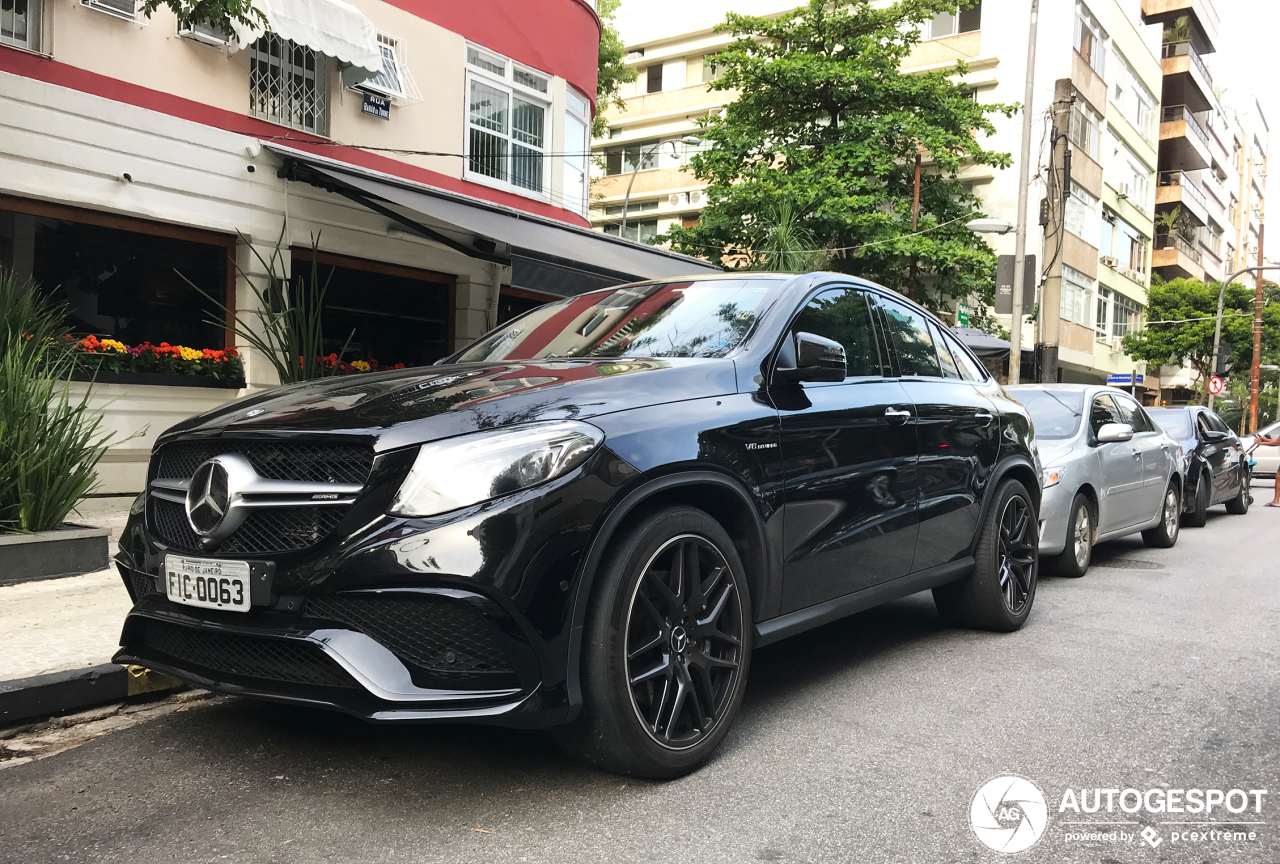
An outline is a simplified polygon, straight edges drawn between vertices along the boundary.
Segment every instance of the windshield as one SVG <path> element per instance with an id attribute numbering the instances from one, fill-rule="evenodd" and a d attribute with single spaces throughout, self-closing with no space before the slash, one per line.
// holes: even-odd
<path id="1" fill-rule="evenodd" d="M 756 279 L 688 281 L 646 284 L 587 294 L 542 306 L 514 321 L 462 352 L 456 363 L 551 358 L 614 358 L 624 356 L 659 357 L 724 357 L 740 343 L 755 322 L 763 296 L 783 280 Z"/>
<path id="2" fill-rule="evenodd" d="M 1034 422 L 1036 439 L 1071 439 L 1079 429 L 1084 395 L 1082 391 L 1054 391 L 1035 389 L 1016 389 L 1012 393 L 1028 410 Z"/>
<path id="3" fill-rule="evenodd" d="M 1177 441 L 1184 441 L 1194 437 L 1191 417 L 1188 411 L 1180 409 L 1150 409 L 1148 413 L 1161 430 Z"/>

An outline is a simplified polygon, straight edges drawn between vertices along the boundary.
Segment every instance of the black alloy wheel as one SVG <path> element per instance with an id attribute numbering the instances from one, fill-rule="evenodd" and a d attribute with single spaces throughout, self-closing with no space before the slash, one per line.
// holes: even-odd
<path id="1" fill-rule="evenodd" d="M 595 572 L 584 620 L 581 660 L 582 710 L 569 724 L 550 730 L 565 753 L 600 770 L 653 779 L 673 779 L 697 769 L 710 758 L 731 727 L 744 694 L 751 653 L 751 598 L 745 570 L 733 540 L 722 525 L 706 512 L 686 505 L 674 505 L 636 518 L 629 528 L 611 541 Z"/>
<path id="2" fill-rule="evenodd" d="M 1010 479 L 1003 482 L 994 490 L 977 539 L 972 574 L 965 578 L 933 589 L 934 600 L 940 614 L 952 625 L 1010 633 L 1021 628 L 1029 616 L 1036 590 L 1040 560 L 1038 518 L 1034 502 L 1024 485 L 1017 480 Z"/>
<path id="3" fill-rule="evenodd" d="M 739 659 L 743 642 L 741 600 L 723 554 L 705 538 L 691 533 L 670 538 L 651 558 L 635 588 L 627 617 L 626 640 L 627 673 L 633 707 L 646 732 L 661 746 L 681 750 L 701 742 L 721 721 L 739 671 Z"/>
<path id="4" fill-rule="evenodd" d="M 1035 516 L 1028 500 L 1015 496 L 1006 501 L 1000 520 L 999 547 L 999 578 L 1002 596 L 1007 610 L 1012 616 L 1019 616 L 1030 601 L 1036 568 L 1038 539 L 1034 524 Z"/>

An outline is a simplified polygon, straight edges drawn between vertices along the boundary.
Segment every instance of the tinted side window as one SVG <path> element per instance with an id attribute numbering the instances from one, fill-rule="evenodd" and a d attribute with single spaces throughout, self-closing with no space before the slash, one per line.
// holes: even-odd
<path id="1" fill-rule="evenodd" d="M 944 342 L 950 347 L 952 356 L 960 367 L 962 376 L 967 380 L 978 382 L 986 381 L 988 377 L 985 371 L 961 345 L 955 338 L 944 332 Z"/>
<path id="2" fill-rule="evenodd" d="M 1206 411 L 1206 416 L 1211 427 L 1216 431 L 1230 434 L 1230 429 L 1220 417 L 1214 412 L 1210 411 Z"/>
<path id="3" fill-rule="evenodd" d="M 1108 423 L 1122 423 L 1126 422 L 1115 405 L 1110 395 L 1100 395 L 1095 398 L 1090 411 L 1090 422 L 1094 435 L 1098 433 L 1102 426 Z"/>
<path id="4" fill-rule="evenodd" d="M 1117 406 L 1122 418 L 1121 422 L 1129 424 L 1134 429 L 1135 433 L 1142 432 L 1154 431 L 1154 427 L 1147 418 L 1139 405 L 1126 397 L 1117 395 L 1112 397 Z"/>
<path id="5" fill-rule="evenodd" d="M 930 331 L 934 340 L 943 375 L 948 378 L 958 378 L 962 377 L 949 345 L 944 339 L 938 326 L 931 322 Z"/>
<path id="6" fill-rule="evenodd" d="M 891 342 L 897 354 L 901 375 L 906 376 L 925 376 L 940 377 L 942 373 L 937 354 L 928 327 L 926 318 L 915 310 L 891 300 L 882 298 L 877 301 L 884 311 L 884 318 Z"/>
<path id="7" fill-rule="evenodd" d="M 845 348 L 848 377 L 881 376 L 880 357 L 867 298 L 863 293 L 849 289 L 833 289 L 821 293 L 811 300 L 799 313 L 792 328 L 793 332 L 808 332 L 840 343 Z"/>

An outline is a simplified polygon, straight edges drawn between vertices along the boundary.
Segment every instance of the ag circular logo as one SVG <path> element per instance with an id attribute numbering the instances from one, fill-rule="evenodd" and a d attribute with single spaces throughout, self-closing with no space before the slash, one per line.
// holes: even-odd
<path id="1" fill-rule="evenodd" d="M 979 789 L 972 800 L 970 814 L 971 825 L 976 836 L 985 846 L 997 852 L 1009 854 L 1025 851 L 1037 843 L 1046 829 L 1048 818 L 1048 808 L 1044 794 L 1030 780 L 1014 775 L 992 778 Z"/>

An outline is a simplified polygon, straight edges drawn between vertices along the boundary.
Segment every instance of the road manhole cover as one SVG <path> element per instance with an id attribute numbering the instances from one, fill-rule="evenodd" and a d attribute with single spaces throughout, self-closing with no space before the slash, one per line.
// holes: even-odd
<path id="1" fill-rule="evenodd" d="M 1165 565 L 1149 561 L 1127 558 L 1111 558 L 1091 561 L 1091 566 L 1101 568 L 1144 570 L 1160 570 L 1165 569 Z"/>

